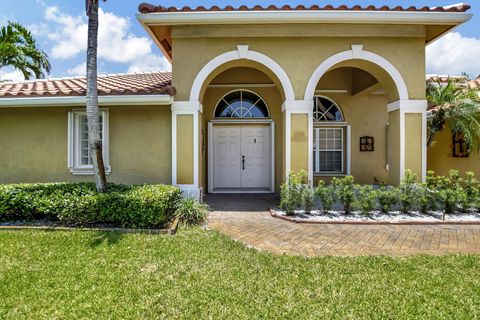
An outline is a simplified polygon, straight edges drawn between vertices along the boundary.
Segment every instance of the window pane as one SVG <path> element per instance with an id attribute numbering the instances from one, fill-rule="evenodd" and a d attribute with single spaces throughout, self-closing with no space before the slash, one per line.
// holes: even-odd
<path id="1" fill-rule="evenodd" d="M 337 104 L 333 101 L 327 98 L 323 97 L 316 96 L 314 99 L 314 104 L 313 117 L 315 122 L 330 121 L 334 122 L 337 121 L 344 121 L 341 111 Z"/>
<path id="2" fill-rule="evenodd" d="M 315 171 L 317 172 L 342 173 L 343 153 L 343 128 L 316 128 L 314 131 L 314 138 L 315 139 L 318 132 L 319 138 L 319 150 L 314 153 L 315 155 L 313 160 Z M 318 151 L 318 168 L 316 161 L 316 155 Z M 317 142 L 314 140 L 314 145 Z"/>
<path id="3" fill-rule="evenodd" d="M 251 92 L 243 90 L 239 90 L 228 94 L 217 104 L 215 111 L 215 117 L 228 118 L 265 118 L 269 117 L 268 109 L 264 101 L 257 95 Z"/>
<path id="4" fill-rule="evenodd" d="M 76 152 L 78 152 L 78 158 L 81 165 L 92 165 L 91 155 L 90 153 L 88 139 L 88 122 L 86 114 L 82 113 L 83 114 L 77 114 L 79 123 L 78 132 L 78 143 Z M 103 139 L 103 118 L 101 115 L 99 118 L 99 126 L 100 138 Z"/>

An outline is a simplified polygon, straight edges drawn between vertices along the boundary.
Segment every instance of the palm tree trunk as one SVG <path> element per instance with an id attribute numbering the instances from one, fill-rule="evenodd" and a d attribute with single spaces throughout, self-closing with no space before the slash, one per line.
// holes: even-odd
<path id="1" fill-rule="evenodd" d="M 102 150 L 102 142 L 99 129 L 99 120 L 100 116 L 98 108 L 97 77 L 97 51 L 98 29 L 98 0 L 88 0 L 90 3 L 88 14 L 88 36 L 87 59 L 87 71 L 86 110 L 87 114 L 89 147 L 93 165 L 95 178 L 96 187 L 98 192 L 104 192 L 106 189 L 106 178 Z"/>

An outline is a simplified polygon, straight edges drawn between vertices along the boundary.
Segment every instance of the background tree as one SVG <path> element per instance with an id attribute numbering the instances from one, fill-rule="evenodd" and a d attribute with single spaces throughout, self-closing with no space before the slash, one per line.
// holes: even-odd
<path id="1" fill-rule="evenodd" d="M 102 149 L 102 140 L 100 135 L 99 126 L 100 115 L 98 107 L 97 76 L 97 57 L 98 35 L 98 0 L 86 0 L 86 11 L 88 18 L 88 41 L 86 67 L 87 84 L 86 97 L 86 108 L 88 127 L 88 136 L 90 152 L 94 171 L 96 187 L 98 192 L 102 192 L 106 191 L 106 177 Z"/>
<path id="2" fill-rule="evenodd" d="M 480 144 L 480 91 L 477 89 L 472 89 L 459 82 L 455 82 L 450 79 L 446 85 L 439 82 L 431 82 L 427 83 L 427 99 L 432 109 L 432 114 L 427 120 L 428 131 L 427 140 L 427 145 L 430 146 L 434 141 L 433 139 L 435 134 L 445 129 L 446 125 L 452 130 L 452 133 L 462 135 L 467 145 L 468 151 L 478 148 Z"/>
<path id="3" fill-rule="evenodd" d="M 0 32 L 0 68 L 10 66 L 21 72 L 26 80 L 33 78 L 44 78 L 45 74 L 49 74 L 51 67 L 46 53 L 38 48 L 36 41 L 30 32 L 20 24 L 16 22 L 9 21 L 6 26 L 1 27 Z"/>

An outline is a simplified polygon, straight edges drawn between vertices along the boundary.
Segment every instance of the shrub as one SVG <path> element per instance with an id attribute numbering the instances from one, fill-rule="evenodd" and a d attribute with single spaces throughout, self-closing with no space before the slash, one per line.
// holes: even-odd
<path id="1" fill-rule="evenodd" d="M 348 214 L 351 212 L 352 207 L 355 197 L 355 189 L 354 178 L 351 176 L 347 176 L 343 178 L 339 178 L 335 177 L 332 180 L 332 186 L 334 187 L 336 196 L 338 196 L 339 200 L 343 206 L 345 213 Z"/>
<path id="2" fill-rule="evenodd" d="M 427 213 L 429 209 L 434 210 L 439 206 L 437 206 L 438 196 L 438 192 L 430 187 L 429 186 L 427 182 L 418 185 L 417 191 L 418 193 L 418 198 L 417 198 L 419 210 L 423 213 Z"/>
<path id="3" fill-rule="evenodd" d="M 307 179 L 307 175 L 306 171 L 301 170 L 298 174 L 290 173 L 287 181 L 281 185 L 281 195 L 280 208 L 285 211 L 287 215 L 292 215 L 294 211 L 300 209 L 304 203 L 304 196 L 303 198 L 304 189 L 308 187 L 306 179 Z"/>
<path id="4" fill-rule="evenodd" d="M 175 212 L 175 217 L 179 219 L 179 222 L 185 225 L 202 225 L 208 221 L 209 207 L 206 203 L 200 203 L 197 199 L 190 197 L 181 200 L 177 209 Z"/>
<path id="5" fill-rule="evenodd" d="M 294 206 L 292 198 L 293 196 L 291 190 L 291 189 L 288 183 L 284 183 L 281 185 L 280 196 L 280 208 L 288 215 L 290 215 L 294 213 L 295 206 Z"/>
<path id="6" fill-rule="evenodd" d="M 319 180 L 318 185 L 315 191 L 316 194 L 319 199 L 324 213 L 331 210 L 335 202 L 335 191 L 332 185 L 327 186 L 323 180 Z"/>
<path id="7" fill-rule="evenodd" d="M 480 183 L 475 177 L 473 172 L 466 172 L 466 178 L 463 182 L 463 188 L 465 192 L 465 201 L 461 203 L 462 211 L 464 212 L 471 211 L 475 211 L 479 209 L 480 199 Z"/>
<path id="8" fill-rule="evenodd" d="M 405 177 L 401 181 L 399 189 L 400 189 L 400 208 L 402 213 L 407 213 L 413 209 L 417 201 L 417 193 L 416 195 L 417 187 L 416 183 L 417 179 L 417 175 L 409 170 L 405 170 Z"/>
<path id="9" fill-rule="evenodd" d="M 376 190 L 374 190 L 372 186 L 368 185 L 357 185 L 356 188 L 358 192 L 355 203 L 355 206 L 360 209 L 363 214 L 368 215 L 375 209 L 376 205 L 377 198 L 377 194 Z"/>
<path id="10" fill-rule="evenodd" d="M 310 213 L 314 206 L 315 200 L 315 193 L 313 189 L 307 185 L 303 188 L 302 192 L 302 196 L 303 206 L 305 210 L 306 213 Z"/>
<path id="11" fill-rule="evenodd" d="M 399 192 L 398 188 L 394 187 L 383 186 L 377 191 L 378 203 L 379 201 L 380 208 L 383 213 L 389 213 L 396 204 L 398 203 L 399 199 Z"/>
<path id="12" fill-rule="evenodd" d="M 24 220 L 43 219 L 58 221 L 68 225 L 79 225 L 102 224 L 125 227 L 151 228 L 164 227 L 172 218 L 181 194 L 180 190 L 176 187 L 163 185 L 148 185 L 130 186 L 109 184 L 107 193 L 97 193 L 93 183 L 49 183 L 47 184 L 16 184 L 0 186 L 0 220 L 9 220 L 20 219 Z"/>

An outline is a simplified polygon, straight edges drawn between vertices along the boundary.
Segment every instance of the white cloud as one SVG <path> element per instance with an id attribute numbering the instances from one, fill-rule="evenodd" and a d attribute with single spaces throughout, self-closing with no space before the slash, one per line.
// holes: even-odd
<path id="1" fill-rule="evenodd" d="M 155 54 L 149 54 L 144 57 L 140 60 L 133 62 L 130 66 L 127 72 L 135 72 L 156 71 L 171 71 L 171 65 L 169 61 L 163 56 L 153 55 Z"/>
<path id="2" fill-rule="evenodd" d="M 75 76 L 85 76 L 86 74 L 86 64 L 87 63 L 83 62 L 74 67 L 67 70 L 67 74 Z"/>
<path id="3" fill-rule="evenodd" d="M 9 67 L 7 67 L 0 70 L 0 81 L 9 81 L 15 82 L 22 81 L 25 79 L 24 78 L 23 74 L 19 71 Z"/>
<path id="4" fill-rule="evenodd" d="M 99 9 L 98 55 L 99 60 L 110 62 L 125 63 L 129 64 L 129 71 L 166 70 L 170 68 L 169 63 L 160 55 L 154 54 L 152 48 L 152 42 L 146 37 L 139 37 L 133 34 L 130 30 L 131 24 L 128 18 L 118 16 L 112 13 Z M 88 25 L 86 17 L 82 15 L 76 16 L 72 16 L 60 11 L 60 9 L 55 6 L 45 8 L 45 19 L 54 25 L 55 31 L 50 34 L 49 38 L 53 43 L 51 54 L 52 58 L 65 59 L 70 59 L 86 53 Z M 79 70 L 78 66 L 67 71 L 75 74 Z"/>
<path id="5" fill-rule="evenodd" d="M 437 74 L 460 75 L 463 71 L 472 77 L 475 77 L 480 74 L 480 39 L 464 37 L 459 32 L 451 32 L 428 46 L 426 51 L 427 73 L 432 74 Z"/>

